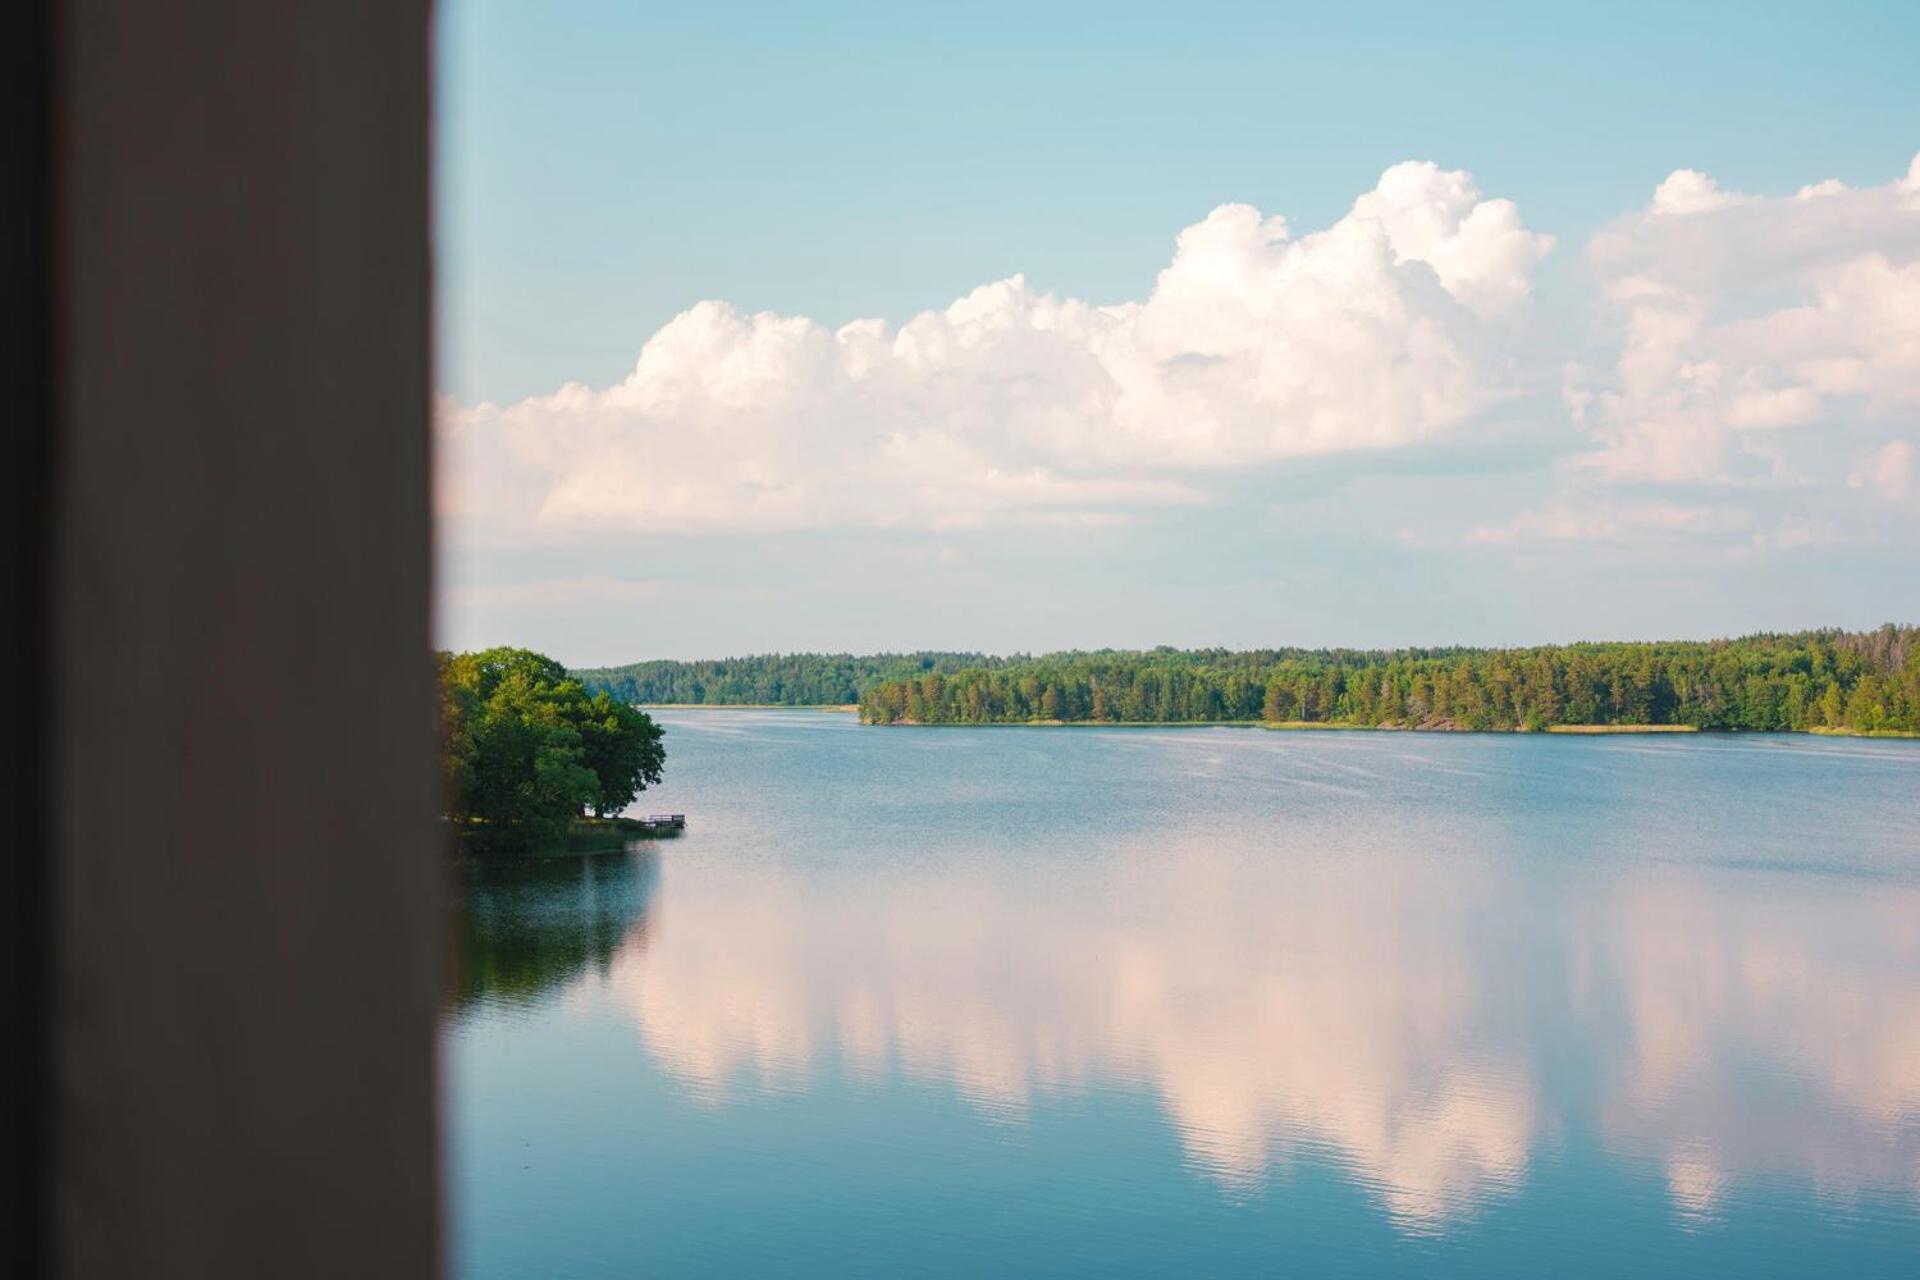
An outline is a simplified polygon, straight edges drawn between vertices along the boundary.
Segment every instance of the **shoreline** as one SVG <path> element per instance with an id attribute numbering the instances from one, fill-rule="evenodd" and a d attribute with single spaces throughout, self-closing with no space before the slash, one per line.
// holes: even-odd
<path id="1" fill-rule="evenodd" d="M 541 859 L 589 856 L 626 851 L 637 841 L 678 839 L 682 832 L 680 828 L 667 828 L 642 819 L 618 816 L 607 818 L 583 817 L 575 820 L 564 835 L 555 843 L 529 844 L 496 837 L 483 827 L 451 830 L 453 849 L 460 857 Z"/>
<path id="2" fill-rule="evenodd" d="M 1802 731 L 1813 735 L 1826 736 L 1904 740 L 1920 739 L 1920 731 L 1896 730 L 1860 730 L 1841 727 L 1819 726 Z"/>
<path id="3" fill-rule="evenodd" d="M 1347 732 L 1498 735 L 1503 736 L 1629 736 L 1674 735 L 1730 736 L 1757 734 L 1905 740 L 1920 740 L 1920 732 L 1893 730 L 1866 731 L 1822 726 L 1798 730 L 1758 730 L 1659 724 L 1627 725 L 1552 725 L 1534 731 L 1523 727 L 1474 729 L 1454 726 L 1373 725 L 1329 722 L 1274 722 L 1238 720 L 1138 721 L 1066 721 L 1050 720 L 925 723 L 899 719 L 886 725 L 863 723 L 862 728 L 949 728 L 1078 729 L 1159 728 L 1163 729 L 1254 728 L 1271 732 Z"/>
<path id="4" fill-rule="evenodd" d="M 636 708 L 642 710 L 698 710 L 729 711 L 774 710 L 857 713 L 858 703 L 840 704 L 741 703 L 631 703 Z"/>
<path id="5" fill-rule="evenodd" d="M 1552 734 L 1591 735 L 1630 734 L 1697 733 L 1705 731 L 1698 726 L 1678 724 L 1566 724 L 1544 726 L 1544 732 Z M 1733 729 L 1713 732 L 1738 732 Z"/>
<path id="6" fill-rule="evenodd" d="M 1920 732 L 1900 730 L 1858 730 L 1844 727 L 1812 726 L 1805 729 L 1755 730 L 1736 728 L 1709 728 L 1685 724 L 1554 724 L 1531 730 L 1524 727 L 1474 729 L 1451 725 L 1366 724 L 1319 721 L 1270 721 L 1241 719 L 1124 721 L 1116 720 L 1013 720 L 978 722 L 944 721 L 931 724 L 903 719 L 883 725 L 862 721 L 862 728 L 1051 728 L 1074 729 L 1155 728 L 1254 728 L 1274 732 L 1356 732 L 1590 736 L 1635 736 L 1681 734 L 1732 735 L 1756 733 L 1895 740 L 1920 740 Z M 737 711 L 774 710 L 858 715 L 858 704 L 800 704 L 634 703 L 641 710 Z"/>

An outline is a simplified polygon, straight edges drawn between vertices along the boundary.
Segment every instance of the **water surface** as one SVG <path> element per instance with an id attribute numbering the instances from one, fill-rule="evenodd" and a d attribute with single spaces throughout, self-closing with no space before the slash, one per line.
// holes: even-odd
<path id="1" fill-rule="evenodd" d="M 1591 738 L 1125 729 L 863 729 L 838 714 L 666 712 L 669 781 L 639 806 L 687 812 L 689 833 L 624 856 L 465 866 L 445 1033 L 454 1264 L 460 1276 L 1268 1274 L 1910 1276 L 1920 1272 L 1920 744 L 1788 737 Z"/>

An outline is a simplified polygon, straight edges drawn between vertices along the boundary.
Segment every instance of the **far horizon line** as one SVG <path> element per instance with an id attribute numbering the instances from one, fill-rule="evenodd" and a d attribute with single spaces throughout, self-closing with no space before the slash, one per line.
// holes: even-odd
<path id="1" fill-rule="evenodd" d="M 606 671 L 652 663 L 719 663 L 801 657 L 862 659 L 925 656 L 972 658 L 1001 662 L 1074 655 L 1220 652 L 1229 654 L 1267 652 L 1338 653 L 1388 653 L 1450 651 L 1505 652 L 1598 645 L 1712 644 L 1757 638 L 1828 635 L 1867 635 L 1920 629 L 1920 622 L 1888 620 L 1868 626 L 1823 625 L 1782 628 L 1764 628 L 1702 636 L 1599 638 L 1500 643 L 1443 642 L 1382 645 L 1332 644 L 1170 644 L 1014 649 L 999 652 L 972 648 L 779 648 L 690 657 L 649 656 L 614 662 L 562 663 L 571 672 Z"/>

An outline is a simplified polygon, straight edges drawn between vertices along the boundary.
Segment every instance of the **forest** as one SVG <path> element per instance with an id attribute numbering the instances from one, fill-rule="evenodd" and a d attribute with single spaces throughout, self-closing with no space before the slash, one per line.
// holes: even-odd
<path id="1" fill-rule="evenodd" d="M 1175 650 L 1070 652 L 882 677 L 861 688 L 859 714 L 869 724 L 1112 723 L 1234 722 L 1448 730 L 1535 731 L 1570 725 L 1675 725 L 1714 730 L 1912 733 L 1920 730 L 1920 627 L 1888 625 L 1865 633 L 1825 630 L 1703 641 L 1585 643 L 1508 649 L 1450 648 L 1383 650 Z"/>
<path id="2" fill-rule="evenodd" d="M 845 654 L 772 654 L 702 661 L 647 661 L 619 667 L 581 669 L 572 673 L 590 693 L 607 693 L 619 701 L 636 704 L 843 706 L 855 704 L 864 689 L 877 684 L 963 670 L 990 670 L 1006 661 L 973 653 L 921 652 L 864 656 Z"/>

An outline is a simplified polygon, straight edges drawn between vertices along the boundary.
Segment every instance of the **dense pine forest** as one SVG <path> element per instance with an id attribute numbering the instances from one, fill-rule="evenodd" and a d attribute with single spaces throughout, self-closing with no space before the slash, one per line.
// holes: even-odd
<path id="1" fill-rule="evenodd" d="M 1044 722 L 1257 722 L 1468 730 L 1540 730 L 1562 725 L 1680 725 L 1712 730 L 1835 730 L 1871 733 L 1920 731 L 1920 628 L 1889 625 L 1864 634 L 1830 630 L 1701 642 L 1591 643 L 1521 649 L 1283 650 L 1178 650 L 1073 652 L 882 678 L 863 688 L 858 700 L 862 721 L 877 724 L 966 724 Z"/>
<path id="2" fill-rule="evenodd" d="M 835 706 L 856 704 L 862 691 L 877 684 L 963 670 L 989 670 L 1005 661 L 974 653 L 920 652 L 863 656 L 844 654 L 771 654 L 706 661 L 649 661 L 616 667 L 579 670 L 573 673 L 591 693 L 605 692 L 627 703 L 652 704 Z"/>

